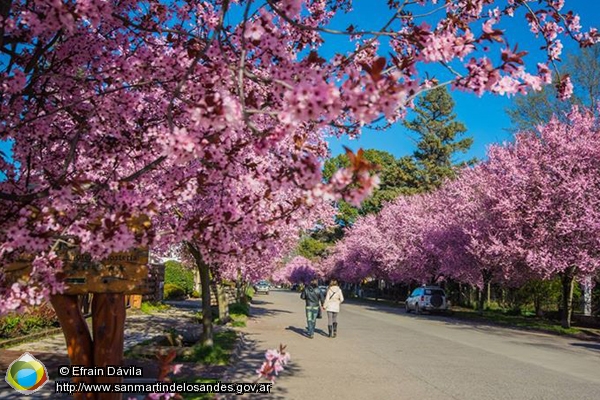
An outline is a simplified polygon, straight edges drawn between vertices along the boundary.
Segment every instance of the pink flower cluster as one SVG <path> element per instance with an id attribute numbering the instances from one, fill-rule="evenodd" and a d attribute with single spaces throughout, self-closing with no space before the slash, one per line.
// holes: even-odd
<path id="1" fill-rule="evenodd" d="M 274 382 L 279 373 L 283 371 L 291 359 L 290 353 L 286 351 L 286 346 L 280 345 L 279 349 L 268 349 L 265 354 L 265 359 L 260 368 L 256 370 L 259 379 L 267 379 Z"/>

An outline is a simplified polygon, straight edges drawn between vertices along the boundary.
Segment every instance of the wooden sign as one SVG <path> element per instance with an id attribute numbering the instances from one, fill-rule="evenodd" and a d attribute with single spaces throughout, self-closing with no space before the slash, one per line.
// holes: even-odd
<path id="1" fill-rule="evenodd" d="M 152 289 L 148 277 L 148 248 L 137 248 L 129 251 L 112 253 L 106 258 L 99 261 L 93 260 L 89 254 L 81 254 L 77 245 L 70 245 L 65 242 L 56 252 L 63 260 L 63 269 L 59 274 L 67 286 L 64 294 L 77 295 L 91 293 L 108 293 L 141 294 L 151 293 Z M 31 272 L 31 260 L 21 260 L 5 266 L 4 271 L 11 282 L 26 278 Z"/>

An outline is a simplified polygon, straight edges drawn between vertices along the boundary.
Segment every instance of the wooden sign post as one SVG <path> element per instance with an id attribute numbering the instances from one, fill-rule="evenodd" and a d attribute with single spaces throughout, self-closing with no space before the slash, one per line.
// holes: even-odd
<path id="1" fill-rule="evenodd" d="M 63 259 L 63 269 L 60 274 L 66 285 L 65 293 L 51 296 L 51 301 L 61 325 L 66 342 L 69 357 L 72 365 L 80 365 L 88 367 L 103 367 L 123 364 L 124 326 L 126 312 L 125 301 L 125 294 L 145 294 L 151 291 L 148 281 L 148 249 L 134 249 L 130 251 L 113 253 L 101 260 L 95 260 L 87 254 L 80 253 L 78 246 L 71 241 L 63 241 L 56 253 Z M 27 278 L 31 272 L 31 259 L 25 259 L 5 266 L 5 273 L 10 282 Z M 93 293 L 92 308 L 92 333 L 89 329 L 78 303 L 78 295 Z M 84 399 L 95 400 L 121 400 L 122 394 L 116 393 L 75 393 L 74 398 L 80 400 Z M 73 377 L 74 382 L 84 381 L 90 383 L 122 383 L 122 377 L 95 376 L 97 377 Z"/>
<path id="2" fill-rule="evenodd" d="M 149 286 L 148 271 L 148 249 L 139 248 L 124 252 L 113 253 L 101 260 L 95 260 L 88 254 L 81 254 L 77 246 L 63 246 L 56 251 L 63 262 L 63 268 L 59 275 L 67 286 L 63 294 L 77 295 L 93 293 L 147 294 L 153 289 Z M 5 266 L 4 270 L 8 280 L 13 282 L 22 279 L 27 279 L 31 271 L 31 259 L 23 259 Z"/>

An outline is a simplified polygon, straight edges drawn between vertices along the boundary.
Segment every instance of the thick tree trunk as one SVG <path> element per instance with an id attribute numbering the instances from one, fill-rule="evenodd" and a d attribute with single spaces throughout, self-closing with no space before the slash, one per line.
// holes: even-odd
<path id="1" fill-rule="evenodd" d="M 94 294 L 92 302 L 92 320 L 93 340 L 86 322 L 81 312 L 80 302 L 76 295 L 52 295 L 51 301 L 60 323 L 66 340 L 68 353 L 71 365 L 81 365 L 89 367 L 105 367 L 109 365 L 123 366 L 124 325 L 126 312 L 124 294 Z M 77 400 L 120 400 L 123 395 L 116 393 L 75 393 L 73 397 Z M 120 383 L 122 378 L 97 376 L 99 377 L 73 377 L 72 382 L 103 383 Z"/>
<path id="2" fill-rule="evenodd" d="M 59 320 L 66 341 L 69 358 L 72 365 L 82 365 L 88 367 L 94 366 L 92 338 L 87 324 L 81 312 L 77 295 L 62 295 L 58 294 L 51 296 L 51 302 Z M 73 398 L 77 400 L 90 399 L 96 399 L 95 395 L 91 393 L 76 393 Z M 81 382 L 93 383 L 93 378 L 83 377 L 76 377 L 71 380 L 76 383 Z"/>
<path id="3" fill-rule="evenodd" d="M 562 291 L 562 305 L 561 326 L 564 328 L 571 328 L 572 304 L 573 293 L 574 279 L 574 268 L 569 268 L 569 269 L 560 274 L 561 275 Z"/>
<path id="4" fill-rule="evenodd" d="M 94 352 L 94 362 L 95 366 L 104 368 L 109 365 L 118 366 L 123 366 L 124 334 L 124 326 L 126 313 L 125 300 L 125 294 L 120 294 L 99 293 L 93 295 L 92 306 L 92 317 Z M 100 384 L 109 383 L 114 384 L 123 382 L 122 377 L 115 377 L 99 376 L 95 378 L 95 382 Z M 118 400 L 122 399 L 122 394 L 118 393 L 100 393 L 98 398 L 104 400 Z"/>

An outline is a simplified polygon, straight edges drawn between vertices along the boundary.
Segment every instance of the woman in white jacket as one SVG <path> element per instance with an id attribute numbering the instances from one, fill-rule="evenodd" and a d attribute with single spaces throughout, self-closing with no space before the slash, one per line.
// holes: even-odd
<path id="1" fill-rule="evenodd" d="M 337 316 L 340 310 L 340 305 L 344 300 L 342 291 L 339 287 L 336 280 L 331 280 L 325 297 L 325 301 L 323 307 L 327 312 L 329 337 L 335 338 L 337 334 Z"/>

